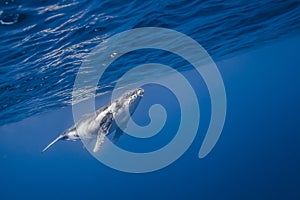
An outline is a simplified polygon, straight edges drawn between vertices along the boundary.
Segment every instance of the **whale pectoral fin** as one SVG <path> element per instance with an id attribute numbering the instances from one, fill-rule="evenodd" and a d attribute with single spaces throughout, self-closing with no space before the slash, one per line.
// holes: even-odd
<path id="1" fill-rule="evenodd" d="M 114 143 L 116 143 L 123 134 L 123 131 L 119 128 L 117 128 L 113 138 L 112 141 Z"/>
<path id="2" fill-rule="evenodd" d="M 101 120 L 100 125 L 100 129 L 98 131 L 97 139 L 94 147 L 93 152 L 96 152 L 95 153 L 99 151 L 102 143 L 104 142 L 105 137 L 109 132 L 109 130 L 112 124 L 113 117 L 112 113 L 109 113 Z"/>
<path id="3" fill-rule="evenodd" d="M 97 139 L 93 150 L 94 153 L 98 152 L 100 149 L 101 145 L 104 141 L 106 134 L 104 133 L 98 133 Z"/>

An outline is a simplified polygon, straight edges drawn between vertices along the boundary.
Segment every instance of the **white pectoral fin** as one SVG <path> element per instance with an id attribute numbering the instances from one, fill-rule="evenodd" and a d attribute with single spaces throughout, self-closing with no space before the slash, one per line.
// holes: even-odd
<path id="1" fill-rule="evenodd" d="M 93 151 L 94 153 L 98 152 L 100 149 L 101 145 L 104 141 L 106 134 L 102 132 L 100 134 L 99 132 L 97 138 Z"/>
<path id="2" fill-rule="evenodd" d="M 97 138 L 93 151 L 95 153 L 99 151 L 102 143 L 103 143 L 106 135 L 107 135 L 112 124 L 112 120 L 113 116 L 112 113 L 107 113 L 107 115 L 102 119 L 100 124 L 100 128 L 98 132 Z"/>

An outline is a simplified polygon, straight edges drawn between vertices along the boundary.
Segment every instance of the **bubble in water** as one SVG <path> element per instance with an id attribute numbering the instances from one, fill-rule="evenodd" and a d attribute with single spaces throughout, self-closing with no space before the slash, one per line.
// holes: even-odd
<path id="1" fill-rule="evenodd" d="M 0 23 L 3 25 L 11 25 L 16 24 L 19 20 L 20 15 L 18 13 L 12 14 L 14 13 L 11 13 L 7 14 L 2 14 L 0 17 Z"/>

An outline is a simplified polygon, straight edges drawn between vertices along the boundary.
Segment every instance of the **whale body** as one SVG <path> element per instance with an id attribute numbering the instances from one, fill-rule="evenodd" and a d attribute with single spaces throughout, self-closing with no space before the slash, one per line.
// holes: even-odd
<path id="1" fill-rule="evenodd" d="M 96 142 L 93 151 L 98 152 L 106 136 L 114 132 L 113 142 L 116 142 L 122 134 L 122 130 L 124 130 L 130 117 L 136 109 L 145 91 L 141 88 L 137 88 L 139 89 L 132 90 L 125 93 L 121 96 L 109 104 L 100 108 L 93 113 L 86 115 L 74 125 L 62 133 L 54 140 L 47 146 L 41 151 L 44 152 L 49 149 L 52 145 L 61 140 L 71 140 L 75 141 L 81 139 L 89 140 L 96 139 Z M 118 118 L 118 125 L 115 123 Z"/>

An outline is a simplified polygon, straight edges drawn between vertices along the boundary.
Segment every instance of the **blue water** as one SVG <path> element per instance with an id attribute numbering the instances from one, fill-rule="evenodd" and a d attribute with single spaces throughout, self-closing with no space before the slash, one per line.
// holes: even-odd
<path id="1" fill-rule="evenodd" d="M 0 2 L 0 125 L 0 199 L 144 199 L 299 199 L 300 172 L 299 127 L 300 100 L 299 89 L 300 60 L 299 55 L 300 10 L 299 1 L 262 1 L 258 2 L 234 1 L 180 1 L 133 1 L 129 2 L 95 1 L 25 1 L 11 0 Z M 209 96 L 202 79 L 198 77 L 192 77 L 201 105 L 201 118 L 200 127 L 196 139 L 186 153 L 177 161 L 164 169 L 146 174 L 130 174 L 116 171 L 103 165 L 89 154 L 80 142 L 60 142 L 46 154 L 40 154 L 40 150 L 61 132 L 73 124 L 71 108 L 71 94 L 76 74 L 82 62 L 96 45 L 113 35 L 122 31 L 145 26 L 163 27 L 179 31 L 198 41 L 208 52 L 216 62 L 224 81 L 227 95 L 227 114 L 225 126 L 220 139 L 211 153 L 201 161 L 197 156 L 209 123 L 210 109 Z M 188 76 L 191 68 L 186 61 L 160 51 L 144 50 L 127 55 L 117 61 L 104 78 L 104 88 L 97 92 L 111 91 L 114 81 L 131 66 L 158 61 L 169 65 Z M 173 138 L 172 131 L 178 127 L 178 109 L 174 103 L 168 105 L 165 101 L 173 95 L 164 93 L 162 88 L 146 86 L 146 92 L 159 91 L 161 99 L 144 96 L 149 104 L 160 102 L 167 104 L 166 109 L 172 114 L 168 124 L 163 131 L 164 135 L 160 134 L 145 141 L 135 140 L 125 135 L 120 139 L 119 146 L 138 152 L 150 151 L 161 147 Z M 144 105 L 135 116 L 140 123 L 146 123 L 149 118 L 142 115 L 148 105 Z M 107 104 L 107 96 L 103 95 L 98 98 L 97 105 Z"/>

